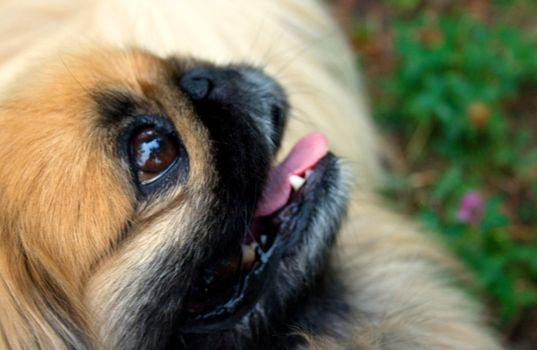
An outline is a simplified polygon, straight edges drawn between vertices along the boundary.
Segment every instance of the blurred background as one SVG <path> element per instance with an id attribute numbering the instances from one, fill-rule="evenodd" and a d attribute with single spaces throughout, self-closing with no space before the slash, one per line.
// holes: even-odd
<path id="1" fill-rule="evenodd" d="M 359 59 L 357 63 L 364 71 L 373 114 L 386 144 L 386 166 L 390 169 L 391 177 L 384 194 L 398 210 L 418 218 L 426 227 L 439 236 L 467 265 L 480 282 L 470 290 L 490 307 L 492 321 L 507 341 L 521 349 L 537 349 L 537 0 L 326 0 L 333 9 Z"/>

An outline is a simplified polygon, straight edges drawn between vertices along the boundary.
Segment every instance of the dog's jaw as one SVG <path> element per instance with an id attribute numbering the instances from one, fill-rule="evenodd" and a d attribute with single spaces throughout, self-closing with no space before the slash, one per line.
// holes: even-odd
<path id="1" fill-rule="evenodd" d="M 301 209 L 308 214 L 300 224 L 301 228 L 292 232 L 291 242 L 278 262 L 273 275 L 265 285 L 265 290 L 258 302 L 242 318 L 217 329 L 208 330 L 204 327 L 198 328 L 177 329 L 172 338 L 171 348 L 228 349 L 274 349 L 283 348 L 288 349 L 300 344 L 305 340 L 295 331 L 314 332 L 319 335 L 336 336 L 341 332 L 342 325 L 351 315 L 353 310 L 346 300 L 347 289 L 340 281 L 336 271 L 328 264 L 332 248 L 347 202 L 345 182 L 341 174 L 339 161 L 330 155 L 319 164 L 317 171 L 323 171 L 324 183 L 304 204 Z M 323 322 L 319 324 L 319 317 L 323 318 Z"/>

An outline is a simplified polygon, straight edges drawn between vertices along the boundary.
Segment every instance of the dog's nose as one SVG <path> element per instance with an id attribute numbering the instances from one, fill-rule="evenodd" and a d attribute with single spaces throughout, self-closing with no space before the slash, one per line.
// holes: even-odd
<path id="1" fill-rule="evenodd" d="M 197 67 L 186 72 L 179 78 L 178 83 L 180 89 L 191 101 L 198 115 L 203 119 L 207 120 L 217 117 L 219 122 L 225 120 L 228 124 L 242 122 L 247 126 L 249 120 L 255 121 L 262 134 L 267 135 L 275 150 L 279 144 L 285 124 L 288 107 L 287 99 L 283 88 L 272 78 L 259 69 L 247 66 L 231 66 L 229 67 Z"/>
<path id="2" fill-rule="evenodd" d="M 215 100 L 227 98 L 230 91 L 238 90 L 244 82 L 241 73 L 232 69 L 221 69 L 199 68 L 195 68 L 186 73 L 180 80 L 180 87 L 193 101 L 210 100 Z"/>
<path id="3" fill-rule="evenodd" d="M 202 100 L 208 97 L 214 86 L 210 71 L 201 68 L 197 68 L 190 71 L 183 76 L 180 81 L 180 86 L 183 91 L 191 98 L 196 101 Z"/>

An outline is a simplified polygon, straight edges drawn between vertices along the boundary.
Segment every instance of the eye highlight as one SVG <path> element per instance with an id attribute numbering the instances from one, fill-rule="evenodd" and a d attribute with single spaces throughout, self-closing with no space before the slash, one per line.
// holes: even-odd
<path id="1" fill-rule="evenodd" d="M 165 174 L 167 170 L 173 166 L 177 159 L 179 154 L 179 148 L 175 139 L 170 135 L 153 126 L 147 126 L 136 131 L 131 138 L 131 153 L 133 165 L 135 167 L 136 175 L 140 184 L 144 185 L 153 182 Z"/>

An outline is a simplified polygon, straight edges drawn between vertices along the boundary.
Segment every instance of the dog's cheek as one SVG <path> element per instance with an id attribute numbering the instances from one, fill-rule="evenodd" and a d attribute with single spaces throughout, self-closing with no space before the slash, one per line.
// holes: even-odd
<path id="1" fill-rule="evenodd" d="M 192 264 L 204 250 L 200 243 L 206 240 L 211 231 L 202 229 L 207 222 L 205 214 L 215 200 L 207 189 L 214 187 L 216 175 L 212 167 L 212 161 L 205 136 L 187 132 L 186 125 L 179 124 L 186 147 L 190 150 L 189 155 L 191 163 L 189 177 L 187 183 L 165 193 L 157 194 L 149 199 L 147 203 L 140 203 L 131 226 L 125 233 L 124 240 L 107 255 L 94 267 L 84 290 L 84 303 L 90 311 L 90 327 L 106 341 L 106 348 L 155 348 L 155 344 L 165 342 L 169 335 L 163 334 L 179 312 L 173 310 L 180 306 L 182 296 L 187 290 L 191 277 Z M 161 326 L 156 328 L 152 323 L 155 317 Z"/>
<path id="2" fill-rule="evenodd" d="M 196 254 L 192 234 L 199 219 L 195 219 L 203 206 L 203 200 L 176 208 L 172 213 L 158 217 L 149 224 L 141 223 L 130 230 L 131 238 L 97 267 L 85 288 L 85 303 L 90 311 L 91 327 L 99 334 L 101 339 L 105 339 L 108 348 L 152 348 L 168 339 L 167 330 L 175 320 L 183 296 L 189 285 L 192 254 Z M 154 327 L 153 322 L 157 319 L 161 327 Z"/>
<path id="3" fill-rule="evenodd" d="M 20 145 L 11 143 L 10 152 L 0 155 L 3 163 L 12 165 L 0 168 L 0 176 L 3 180 L 4 190 L 0 200 L 0 204 L 6 211 L 6 215 L 11 221 L 10 230 L 11 244 L 20 244 L 32 267 L 50 272 L 56 271 L 63 276 L 49 276 L 54 279 L 69 280 L 73 282 L 85 276 L 93 263 L 106 252 L 120 233 L 125 220 L 133 210 L 130 196 L 119 181 L 120 177 L 115 168 L 99 149 L 90 143 L 88 136 L 81 133 L 76 129 L 54 124 L 38 129 L 30 125 L 26 126 L 18 124 L 5 126 L 17 135 L 21 135 Z"/>

